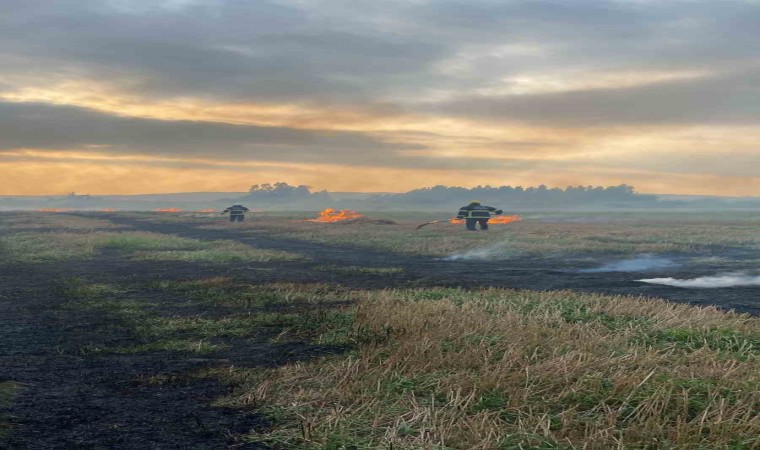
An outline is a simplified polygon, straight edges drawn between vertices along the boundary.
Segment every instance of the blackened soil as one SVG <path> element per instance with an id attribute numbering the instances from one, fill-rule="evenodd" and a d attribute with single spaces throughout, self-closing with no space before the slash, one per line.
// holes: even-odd
<path id="1" fill-rule="evenodd" d="M 708 258 L 698 263 L 685 263 L 654 271 L 630 272 L 586 272 L 590 264 L 601 264 L 622 259 L 620 255 L 597 255 L 595 263 L 565 256 L 540 258 L 534 257 L 520 257 L 496 261 L 454 261 L 437 258 L 405 255 L 355 247 L 339 246 L 279 237 L 275 234 L 259 233 L 252 235 L 233 229 L 201 229 L 186 223 L 149 223 L 115 215 L 107 217 L 115 223 L 141 230 L 173 234 L 196 239 L 233 239 L 262 248 L 295 252 L 311 258 L 313 263 L 281 263 L 276 266 L 277 277 L 299 281 L 333 281 L 360 288 L 379 288 L 437 286 L 449 286 L 472 288 L 487 286 L 541 290 L 561 290 L 568 289 L 583 292 L 665 298 L 672 301 L 702 306 L 712 305 L 725 310 L 734 310 L 755 315 L 760 314 L 760 290 L 756 287 L 739 287 L 716 289 L 690 289 L 643 283 L 640 279 L 669 277 L 685 279 L 714 275 L 732 270 L 722 266 L 718 258 L 711 262 Z M 387 276 L 326 274 L 314 269 L 324 265 L 374 267 L 400 267 L 405 271 Z M 759 251 L 743 248 L 726 248 L 705 246 L 697 257 L 723 257 L 735 260 L 760 258 Z M 685 255 L 662 255 L 685 261 Z"/>
<path id="2" fill-rule="evenodd" d="M 62 284 L 74 277 L 92 282 L 126 285 L 160 313 L 185 315 L 214 314 L 201 309 L 166 310 L 166 293 L 157 293 L 146 286 L 160 280 L 184 280 L 215 276 L 230 276 L 256 284 L 277 281 L 333 283 L 364 289 L 435 286 L 480 287 L 489 286 L 545 290 L 568 289 L 587 292 L 651 296 L 700 305 L 711 305 L 757 314 L 760 310 L 757 288 L 695 290 L 645 284 L 635 280 L 654 276 L 650 273 L 598 273 L 578 271 L 589 266 L 587 261 L 556 258 L 527 258 L 498 261 L 451 261 L 289 239 L 262 232 L 254 235 L 233 229 L 201 229 L 189 223 L 153 223 L 115 215 L 98 215 L 135 231 L 150 231 L 206 240 L 231 239 L 263 248 L 301 253 L 310 259 L 302 261 L 233 265 L 209 265 L 167 262 L 137 262 L 124 259 L 117 253 L 105 252 L 90 260 L 51 265 L 0 265 L 0 382 L 10 380 L 23 385 L 11 407 L 0 407 L 0 421 L 9 421 L 13 432 L 0 439 L 0 448 L 23 449 L 181 449 L 266 448 L 260 444 L 245 442 L 239 437 L 253 429 L 265 429 L 269 424 L 253 411 L 215 407 L 211 402 L 234 388 L 206 379 L 178 376 L 177 382 L 158 384 L 147 382 L 153 376 L 183 374 L 200 368 L 274 366 L 345 349 L 315 346 L 302 343 L 273 344 L 266 333 L 244 341 L 229 341 L 227 348 L 201 356 L 168 352 L 133 354 L 90 353 L 87 349 L 125 345 L 134 342 L 133 330 L 116 315 L 74 307 Z M 670 267 L 654 275 L 660 277 L 691 278 L 714 273 L 721 268 L 707 265 Z M 404 268 L 401 272 L 384 274 L 356 273 L 332 269 L 342 267 Z"/>
<path id="3" fill-rule="evenodd" d="M 0 415 L 11 428 L 11 434 L 0 439 L 0 448 L 19 449 L 147 449 L 266 448 L 260 445 L 238 441 L 237 436 L 268 424 L 252 412 L 213 407 L 210 401 L 227 393 L 230 388 L 210 380 L 189 378 L 184 382 L 158 385 L 140 381 L 155 375 L 180 373 L 203 367 L 238 364 L 250 366 L 278 364 L 290 359 L 309 356 L 317 350 L 302 346 L 283 348 L 262 342 L 257 345 L 236 346 L 234 351 L 216 353 L 206 358 L 195 358 L 169 352 L 125 355 L 88 355 L 89 348 L 133 343 L 132 329 L 107 314 L 66 307 L 69 300 L 59 286 L 62 281 L 74 276 L 102 282 L 110 274 L 102 273 L 98 263 L 110 270 L 123 270 L 122 264 L 105 257 L 95 261 L 60 267 L 0 267 L 0 381 L 12 381 L 21 384 L 20 392 L 12 405 L 0 411 Z M 123 281 L 128 282 L 138 274 L 130 274 Z"/>

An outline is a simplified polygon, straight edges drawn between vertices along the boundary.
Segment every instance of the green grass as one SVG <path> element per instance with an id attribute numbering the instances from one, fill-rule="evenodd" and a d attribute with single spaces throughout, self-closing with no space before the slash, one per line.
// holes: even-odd
<path id="1" fill-rule="evenodd" d="M 107 298 L 123 294 L 128 291 L 124 288 L 113 284 L 97 283 L 90 283 L 78 278 L 71 278 L 64 281 L 64 293 L 69 296 L 84 299 L 90 299 Z"/>
<path id="2" fill-rule="evenodd" d="M 673 329 L 658 330 L 643 336 L 643 343 L 668 348 L 684 349 L 690 351 L 695 351 L 705 348 L 735 358 L 755 358 L 760 357 L 760 329 L 752 333 L 741 332 L 737 330 L 728 328 L 711 328 L 707 329 L 683 328 L 671 328 Z"/>
<path id="3" fill-rule="evenodd" d="M 184 295 L 188 301 L 195 305 L 210 306 L 224 306 L 232 309 L 226 316 L 212 318 L 202 317 L 158 318 L 156 323 L 147 325 L 163 332 L 189 332 L 202 337 L 225 336 L 248 337 L 267 329 L 278 329 L 276 341 L 303 341 L 323 344 L 344 345 L 349 343 L 348 334 L 354 316 L 344 311 L 343 305 L 349 298 L 350 292 L 342 288 L 319 284 L 305 285 L 278 283 L 256 286 L 234 281 L 229 278 L 212 278 L 201 280 L 178 282 L 165 281 L 155 284 L 155 288 Z"/>
<path id="4" fill-rule="evenodd" d="M 139 232 L 104 232 L 82 233 L 56 232 L 39 233 L 17 232 L 0 238 L 0 256 L 10 261 L 30 263 L 41 263 L 88 259 L 105 250 L 117 251 L 132 259 L 139 260 L 201 262 L 207 263 L 258 262 L 277 261 L 301 259 L 301 255 L 286 252 L 254 248 L 249 245 L 233 241 L 223 240 L 208 241 L 184 238 L 178 236 L 155 233 Z"/>
<path id="5" fill-rule="evenodd" d="M 401 273 L 405 269 L 397 267 L 379 267 L 357 266 L 347 266 L 326 265 L 318 267 L 319 270 L 334 273 L 339 273 L 352 275 L 384 275 Z"/>
<path id="6" fill-rule="evenodd" d="M 138 252 L 134 254 L 134 259 L 158 261 L 179 261 L 224 264 L 230 263 L 283 261 L 303 259 L 303 256 L 288 252 L 253 248 L 247 245 L 229 241 L 212 241 L 208 248 L 193 250 L 175 250 Z"/>
<path id="7" fill-rule="evenodd" d="M 91 353 L 109 353 L 136 354 L 158 352 L 175 352 L 189 354 L 194 354 L 207 355 L 230 347 L 223 344 L 216 344 L 208 341 L 188 339 L 158 339 L 146 343 L 129 346 L 124 346 L 109 348 L 101 348 Z"/>
<path id="8" fill-rule="evenodd" d="M 209 248 L 212 244 L 208 242 L 185 238 L 177 236 L 154 233 L 138 232 L 128 232 L 126 233 L 115 233 L 103 234 L 94 238 L 96 247 L 104 249 L 113 249 L 128 252 L 159 250 L 165 251 L 178 250 L 201 250 Z"/>
<path id="9" fill-rule="evenodd" d="M 91 217 L 80 217 L 69 214 L 29 212 L 22 213 L 3 213 L 0 217 L 0 229 L 28 230 L 31 229 L 46 229 L 59 231 L 66 230 L 88 230 L 114 228 L 121 228 L 125 226 L 118 225 L 108 220 Z"/>
<path id="10" fill-rule="evenodd" d="M 256 286 L 240 283 L 228 278 L 216 278 L 183 282 L 163 281 L 139 288 L 109 284 L 90 283 L 85 280 L 73 278 L 64 281 L 61 291 L 71 300 L 64 305 L 64 309 L 106 315 L 129 329 L 135 340 L 134 344 L 114 346 L 91 344 L 78 349 L 77 353 L 83 355 L 110 353 L 134 354 L 161 351 L 208 354 L 230 348 L 227 342 L 231 339 L 263 338 L 273 342 L 309 342 L 334 345 L 345 345 L 351 342 L 348 337 L 353 315 L 333 306 L 344 302 L 347 290 L 321 285 L 303 286 L 288 284 L 275 284 Z M 146 301 L 141 296 L 162 294 L 162 302 L 157 304 Z M 161 310 L 180 311 L 188 308 L 196 314 L 165 313 Z M 206 308 L 211 314 L 197 314 Z M 216 311 L 217 306 L 226 308 L 224 312 Z"/>
<path id="11" fill-rule="evenodd" d="M 95 247 L 91 240 L 85 235 L 70 233 L 35 233 L 20 232 L 0 237 L 0 259 L 13 262 L 40 263 L 84 259 L 91 257 L 95 252 Z"/>

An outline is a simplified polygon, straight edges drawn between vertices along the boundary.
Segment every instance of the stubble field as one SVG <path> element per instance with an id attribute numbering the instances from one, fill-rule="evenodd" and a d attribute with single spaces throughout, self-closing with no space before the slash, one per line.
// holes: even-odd
<path id="1" fill-rule="evenodd" d="M 760 257 L 760 216 L 748 213 L 726 215 L 558 214 L 526 215 L 523 221 L 472 234 L 446 223 L 415 227 L 442 215 L 376 214 L 347 223 L 298 222 L 309 214 L 256 215 L 242 224 L 231 224 L 215 214 L 59 213 L 0 213 L 0 445 L 12 448 L 450 448 L 463 449 L 580 448 L 760 448 L 760 327 L 755 268 Z"/>

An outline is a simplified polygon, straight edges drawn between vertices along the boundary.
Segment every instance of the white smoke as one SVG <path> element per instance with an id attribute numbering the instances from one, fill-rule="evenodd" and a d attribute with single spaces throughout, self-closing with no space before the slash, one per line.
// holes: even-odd
<path id="1" fill-rule="evenodd" d="M 582 270 L 579 272 L 588 273 L 613 272 L 641 272 L 653 270 L 658 270 L 677 266 L 678 264 L 670 259 L 648 255 L 645 255 L 638 258 L 625 260 L 609 263 L 597 268 L 587 269 Z"/>
<path id="2" fill-rule="evenodd" d="M 456 261 L 479 260 L 484 261 L 509 259 L 514 253 L 510 249 L 508 243 L 502 242 L 490 246 L 477 248 L 463 252 L 453 254 L 442 259 L 449 261 Z"/>
<path id="3" fill-rule="evenodd" d="M 664 285 L 687 288 L 720 288 L 744 286 L 760 286 L 760 276 L 753 276 L 741 273 L 730 274 L 714 276 L 708 276 L 691 279 L 659 278 L 637 280 L 646 283 Z"/>

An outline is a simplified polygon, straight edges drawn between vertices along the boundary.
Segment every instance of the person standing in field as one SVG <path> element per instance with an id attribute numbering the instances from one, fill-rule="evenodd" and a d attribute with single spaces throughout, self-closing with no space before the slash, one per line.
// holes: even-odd
<path id="1" fill-rule="evenodd" d="M 227 208 L 220 214 L 230 213 L 230 221 L 233 222 L 237 221 L 242 222 L 244 219 L 246 212 L 249 212 L 249 209 L 241 205 L 234 205 Z"/>
<path id="2" fill-rule="evenodd" d="M 482 231 L 488 230 L 488 223 L 492 214 L 499 215 L 503 213 L 503 211 L 490 206 L 482 205 L 480 201 L 474 200 L 467 205 L 459 209 L 457 216 L 458 219 L 464 219 L 467 231 L 478 231 L 475 226 L 478 225 Z"/>

